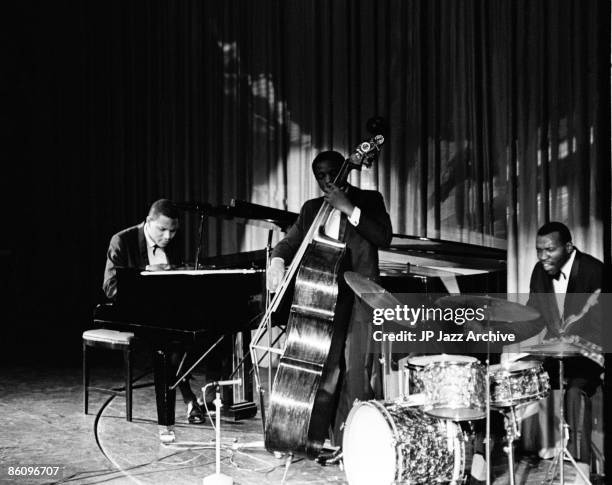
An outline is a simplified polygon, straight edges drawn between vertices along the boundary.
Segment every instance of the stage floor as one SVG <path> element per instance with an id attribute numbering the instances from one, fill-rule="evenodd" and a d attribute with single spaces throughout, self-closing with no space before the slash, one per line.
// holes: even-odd
<path id="1" fill-rule="evenodd" d="M 134 389 L 133 422 L 125 421 L 125 400 L 121 397 L 113 398 L 102 411 L 97 412 L 110 396 L 93 393 L 90 398 L 90 415 L 84 415 L 82 409 L 81 372 L 77 367 L 7 366 L 0 373 L 0 483 L 25 483 L 118 484 L 122 483 L 151 484 L 201 484 L 203 477 L 215 472 L 214 429 L 209 425 L 191 425 L 187 423 L 182 402 L 177 404 L 176 444 L 169 446 L 160 445 L 158 438 L 153 387 Z M 235 484 L 280 484 L 285 472 L 285 459 L 280 459 L 260 448 L 240 447 L 249 444 L 256 445 L 263 440 L 261 420 L 257 418 L 236 422 L 222 421 L 222 472 L 232 477 Z M 337 465 L 324 467 L 305 459 L 295 459 L 287 471 L 286 484 L 346 484 L 344 471 Z M 516 469 L 516 484 L 541 484 L 550 462 L 531 457 L 520 457 Z M 52 465 L 60 467 L 60 474 L 52 478 L 32 478 L 8 476 L 8 467 Z M 494 461 L 494 485 L 509 483 L 504 455 L 498 453 Z M 121 368 L 117 366 L 108 371 L 101 385 L 122 386 Z M 572 483 L 576 472 L 566 464 L 566 483 Z M 201 384 L 196 377 L 194 391 Z M 148 375 L 142 382 L 153 380 Z"/>

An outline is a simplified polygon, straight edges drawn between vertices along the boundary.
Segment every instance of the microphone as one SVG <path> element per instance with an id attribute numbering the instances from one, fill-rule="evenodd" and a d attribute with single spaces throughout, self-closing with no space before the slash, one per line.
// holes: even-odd
<path id="1" fill-rule="evenodd" d="M 237 385 L 242 385 L 242 380 L 243 379 L 239 378 L 238 379 L 228 380 L 214 381 L 210 384 L 213 386 Z"/>

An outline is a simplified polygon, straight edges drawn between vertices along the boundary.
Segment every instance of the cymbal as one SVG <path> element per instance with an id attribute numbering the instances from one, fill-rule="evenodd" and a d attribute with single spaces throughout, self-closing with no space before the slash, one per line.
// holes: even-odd
<path id="1" fill-rule="evenodd" d="M 464 332 L 473 331 L 474 333 L 485 334 L 491 331 L 498 331 L 504 334 L 515 334 L 515 342 L 519 342 L 536 335 L 544 329 L 546 323 L 540 320 L 534 321 L 499 322 L 495 321 L 473 321 L 464 322 Z"/>
<path id="2" fill-rule="evenodd" d="M 404 265 L 392 265 L 380 264 L 381 276 L 394 276 L 403 277 L 411 275 L 422 277 L 455 277 L 458 275 L 453 272 L 421 266 L 411 265 L 407 267 Z"/>
<path id="3" fill-rule="evenodd" d="M 569 341 L 559 340 L 555 339 L 554 341 L 543 342 L 543 343 L 526 347 L 521 347 L 521 351 L 534 355 L 560 358 L 571 357 L 582 355 L 581 349 L 573 343 Z"/>
<path id="4" fill-rule="evenodd" d="M 487 319 L 491 325 L 497 329 L 497 324 L 503 323 L 529 322 L 539 318 L 540 315 L 538 311 L 528 306 L 494 297 L 475 295 L 453 295 L 439 298 L 435 303 L 442 308 L 483 308 Z"/>
<path id="5" fill-rule="evenodd" d="M 369 306 L 373 309 L 379 309 L 394 308 L 401 303 L 390 293 L 375 282 L 355 272 L 348 271 L 344 273 L 345 280 L 356 296 L 363 300 Z"/>

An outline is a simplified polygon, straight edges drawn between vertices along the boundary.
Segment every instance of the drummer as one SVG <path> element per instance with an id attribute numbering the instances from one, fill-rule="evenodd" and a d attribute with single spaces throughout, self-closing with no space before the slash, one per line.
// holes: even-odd
<path id="1" fill-rule="evenodd" d="M 545 224 L 538 230 L 536 240 L 537 262 L 531 275 L 529 305 L 539 311 L 546 325 L 546 338 L 555 338 L 565 335 L 576 335 L 596 343 L 601 342 L 601 324 L 602 320 L 601 305 L 597 303 L 598 295 L 601 291 L 603 280 L 603 263 L 595 258 L 578 250 L 573 244 L 571 233 L 565 225 L 559 222 L 550 222 Z M 572 456 L 589 465 L 591 460 L 592 405 L 591 398 L 601 383 L 600 376 L 602 369 L 592 361 L 583 357 L 577 357 L 566 360 L 565 373 L 567 378 L 566 407 L 566 420 L 570 428 L 570 438 L 567 446 Z M 554 361 L 546 366 L 552 381 L 558 374 L 558 363 Z M 581 396 L 585 396 L 585 406 L 582 423 L 580 419 Z M 579 450 L 577 449 L 576 430 L 582 429 L 582 437 Z M 566 297 L 567 293 L 576 294 L 571 297 Z"/>

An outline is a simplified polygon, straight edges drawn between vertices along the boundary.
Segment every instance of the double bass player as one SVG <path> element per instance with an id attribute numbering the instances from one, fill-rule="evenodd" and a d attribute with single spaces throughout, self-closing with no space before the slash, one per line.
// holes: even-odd
<path id="1" fill-rule="evenodd" d="M 323 203 L 327 202 L 333 209 L 324 227 L 325 235 L 346 243 L 345 270 L 355 271 L 366 277 L 374 279 L 379 278 L 378 249 L 388 247 L 392 238 L 391 222 L 382 196 L 378 191 L 362 190 L 347 183 L 333 184 L 345 160 L 338 151 L 323 151 L 316 156 L 312 163 L 313 173 L 324 196 L 306 201 L 302 207 L 298 218 L 285 237 L 275 246 L 267 276 L 267 288 L 274 293 L 282 280 L 285 270 L 297 251 Z M 327 389 L 335 403 L 330 439 L 334 446 L 341 445 L 343 424 L 356 399 L 363 400 L 382 398 L 380 371 L 376 369 L 378 362 L 369 335 L 371 315 L 367 308 L 348 292 L 341 295 L 337 307 L 348 306 L 350 315 L 343 344 L 328 356 L 335 379 L 330 380 L 332 388 Z"/>

